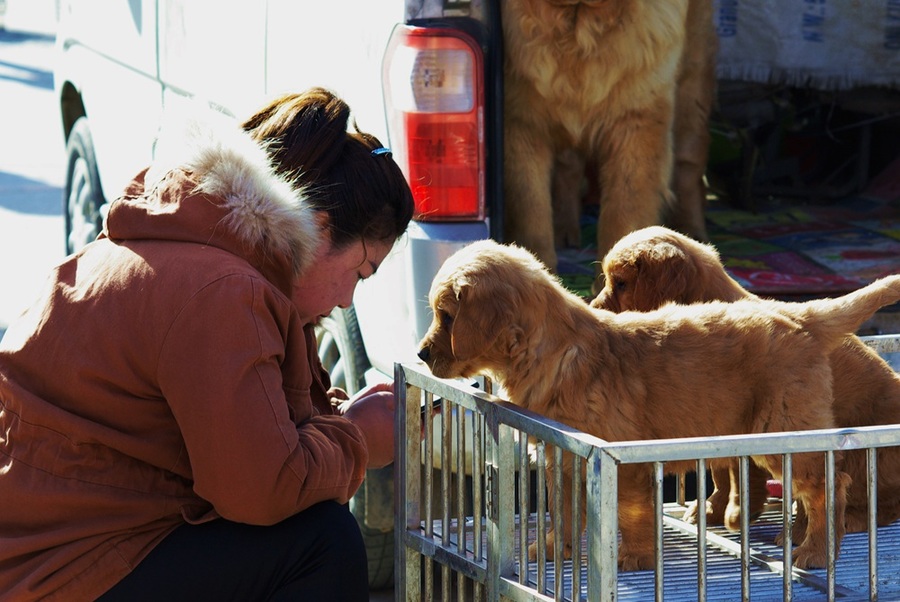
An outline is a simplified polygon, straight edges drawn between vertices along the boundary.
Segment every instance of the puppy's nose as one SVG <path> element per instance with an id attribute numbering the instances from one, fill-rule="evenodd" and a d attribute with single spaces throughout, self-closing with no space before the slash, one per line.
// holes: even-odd
<path id="1" fill-rule="evenodd" d="M 430 356 L 429 346 L 423 346 L 418 352 L 418 357 L 423 361 L 427 362 Z"/>

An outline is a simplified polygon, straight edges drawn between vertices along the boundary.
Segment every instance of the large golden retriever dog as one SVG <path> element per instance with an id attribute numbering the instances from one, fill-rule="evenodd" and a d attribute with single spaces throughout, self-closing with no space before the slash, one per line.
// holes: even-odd
<path id="1" fill-rule="evenodd" d="M 526 249 L 485 240 L 471 244 L 448 258 L 436 275 L 428 297 L 435 316 L 419 347 L 419 355 L 436 377 L 451 378 L 488 374 L 503 386 L 511 402 L 609 441 L 671 438 L 814 429 L 833 426 L 829 353 L 880 307 L 900 300 L 900 276 L 887 278 L 840 298 L 798 303 L 756 301 L 716 302 L 686 306 L 671 304 L 652 312 L 617 313 L 594 309 L 568 290 Z M 619 565 L 626 570 L 652 567 L 654 554 L 650 472 L 645 465 L 622 465 L 619 469 Z M 825 479 L 822 454 L 796 454 L 793 463 L 793 489 L 808 509 L 808 523 L 801 543 L 793 552 L 797 567 L 823 567 L 826 561 Z M 842 538 L 845 493 L 849 479 L 837 468 L 835 506 L 837 543 Z M 752 458 L 764 468 L 780 477 L 781 454 Z M 571 508 L 571 466 L 563 466 L 565 509 Z M 694 462 L 667 462 L 667 470 L 683 472 L 693 468 Z M 571 520 L 563 521 L 563 541 L 572 542 Z"/>
<path id="2" fill-rule="evenodd" d="M 551 270 L 557 266 L 556 248 L 578 235 L 578 212 L 569 193 L 554 217 L 552 195 L 554 166 L 560 170 L 558 177 L 575 185 L 587 161 L 589 177 L 594 179 L 589 189 L 601 195 L 597 242 L 598 262 L 620 237 L 635 229 L 665 222 L 703 240 L 706 236 L 704 217 L 705 190 L 703 179 L 709 145 L 708 118 L 714 95 L 716 39 L 713 28 L 711 0 L 503 0 L 501 4 L 505 49 L 505 238 L 532 250 Z M 561 232 L 567 232 L 566 241 L 554 241 L 554 221 Z"/>
<path id="3" fill-rule="evenodd" d="M 665 227 L 649 227 L 629 234 L 617 243 L 603 260 L 605 287 L 592 302 L 593 306 L 618 312 L 628 310 L 651 311 L 668 302 L 691 303 L 717 300 L 728 301 L 758 298 L 745 289 L 727 274 L 714 247 L 697 242 Z M 836 427 L 900 424 L 900 377 L 880 356 L 851 334 L 831 353 L 830 360 L 833 377 L 834 415 Z M 887 525 L 900 518 L 900 447 L 879 448 L 877 455 L 877 494 L 878 525 Z M 844 471 L 853 479 L 847 497 L 846 528 L 848 532 L 864 531 L 867 524 L 866 458 L 863 450 L 844 453 Z M 713 468 L 713 478 L 716 489 L 708 500 L 707 511 L 711 524 L 723 522 L 732 529 L 739 524 L 738 491 L 729 485 L 734 476 L 724 468 Z M 759 510 L 760 494 L 764 495 L 766 474 L 757 469 L 755 475 L 751 474 L 751 514 Z"/>

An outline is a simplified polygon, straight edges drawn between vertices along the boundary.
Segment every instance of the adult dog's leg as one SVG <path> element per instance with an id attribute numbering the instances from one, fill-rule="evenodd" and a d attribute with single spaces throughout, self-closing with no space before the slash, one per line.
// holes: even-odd
<path id="1" fill-rule="evenodd" d="M 701 241 L 708 240 L 704 212 L 706 204 L 706 190 L 704 179 L 708 158 L 710 138 L 708 121 L 715 94 L 715 62 L 718 43 L 713 26 L 712 0 L 690 0 L 686 22 L 685 44 L 677 86 L 676 106 L 674 120 L 674 166 L 672 186 L 675 197 L 675 204 L 667 221 L 669 226 Z"/>
<path id="2" fill-rule="evenodd" d="M 633 110 L 622 115 L 611 117 L 610 122 L 602 133 L 599 170 L 601 196 L 598 229 L 596 275 L 602 276 L 601 261 L 610 248 L 623 236 L 634 230 L 660 223 L 662 209 L 671 203 L 672 196 L 669 186 L 672 167 L 672 97 L 661 94 L 654 105 Z M 602 288 L 603 282 L 599 278 L 594 282 L 595 296 Z"/>
<path id="3" fill-rule="evenodd" d="M 505 242 L 514 242 L 529 249 L 551 270 L 556 270 L 557 259 L 554 240 L 551 188 L 553 158 L 549 142 L 539 136 L 525 123 L 520 123 L 511 117 L 507 119 L 505 134 L 504 179 L 505 200 L 504 227 Z"/>
<path id="4" fill-rule="evenodd" d="M 582 185 L 585 179 L 585 161 L 575 149 L 566 149 L 556 154 L 553 171 L 552 192 L 554 239 L 556 248 L 580 248 L 580 223 L 582 199 Z"/>

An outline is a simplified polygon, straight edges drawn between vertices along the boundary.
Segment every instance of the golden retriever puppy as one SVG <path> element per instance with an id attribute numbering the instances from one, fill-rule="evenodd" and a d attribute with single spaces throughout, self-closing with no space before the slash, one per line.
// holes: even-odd
<path id="1" fill-rule="evenodd" d="M 437 377 L 448 378 L 488 374 L 502 385 L 512 403 L 610 441 L 672 438 L 824 428 L 833 426 L 830 364 L 827 355 L 877 309 L 900 299 L 900 276 L 887 278 L 840 298 L 798 303 L 753 301 L 717 302 L 687 306 L 671 304 L 652 312 L 617 313 L 594 309 L 560 283 L 534 255 L 522 248 L 488 240 L 473 243 L 449 257 L 435 276 L 428 298 L 435 318 L 419 346 L 419 356 Z M 619 564 L 625 570 L 652 568 L 654 555 L 653 520 L 648 467 L 625 464 L 619 468 Z M 822 567 L 826 561 L 825 479 L 822 454 L 796 454 L 793 463 L 793 489 L 809 510 L 805 535 L 793 554 L 796 567 Z M 843 509 L 848 479 L 838 467 L 835 488 L 836 534 L 838 545 L 843 535 Z M 780 476 L 781 454 L 753 457 L 754 462 Z M 571 461 L 562 467 L 564 509 L 571 508 Z M 683 472 L 694 467 L 693 461 L 666 463 L 668 470 Z M 572 542 L 571 520 L 564 520 L 563 541 Z"/>
<path id="2" fill-rule="evenodd" d="M 597 240 L 597 262 L 620 237 L 637 228 L 665 222 L 703 240 L 706 236 L 704 217 L 705 191 L 703 179 L 709 145 L 708 118 L 714 95 L 716 38 L 713 28 L 711 0 L 502 0 L 501 5 L 504 40 L 505 230 L 505 239 L 530 249 L 552 270 L 557 266 L 556 247 L 577 242 L 580 201 L 578 182 L 559 182 L 586 175 L 594 180 L 588 188 L 599 195 L 600 211 Z M 551 197 L 554 189 L 562 191 L 554 209 Z"/>
<path id="3" fill-rule="evenodd" d="M 602 262 L 606 285 L 591 304 L 595 307 L 617 311 L 651 311 L 668 302 L 689 303 L 722 300 L 758 299 L 727 274 L 714 247 L 696 241 L 664 227 L 649 227 L 629 234 L 617 243 Z M 833 377 L 834 415 L 836 427 L 847 427 L 900 424 L 900 376 L 876 353 L 855 336 L 849 336 L 831 353 L 830 360 Z M 900 447 L 879 448 L 877 455 L 878 525 L 887 525 L 900 518 Z M 862 450 L 844 453 L 844 471 L 853 479 L 847 495 L 846 528 L 848 532 L 864 531 L 867 525 L 866 458 Z M 734 527 L 740 521 L 736 487 L 732 487 L 727 498 L 719 489 L 724 486 L 728 490 L 731 478 L 723 468 L 713 468 L 713 478 L 716 488 L 708 501 L 707 512 L 713 525 L 724 514 L 726 526 Z M 751 514 L 760 510 L 760 494 L 764 495 L 767 475 L 758 470 L 751 477 Z"/>

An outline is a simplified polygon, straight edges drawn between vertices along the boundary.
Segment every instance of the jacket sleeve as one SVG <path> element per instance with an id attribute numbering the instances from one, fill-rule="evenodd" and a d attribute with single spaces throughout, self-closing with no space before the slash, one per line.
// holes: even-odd
<path id="1" fill-rule="evenodd" d="M 159 384 L 183 435 L 197 495 L 213 504 L 216 511 L 229 520 L 254 524 L 272 524 L 325 499 L 346 503 L 363 481 L 368 457 L 364 436 L 354 424 L 339 415 L 328 415 L 315 409 L 311 401 L 312 369 L 309 350 L 293 304 L 261 278 L 243 275 L 225 277 L 201 289 L 184 307 L 172 323 L 161 348 L 158 366 Z"/>

